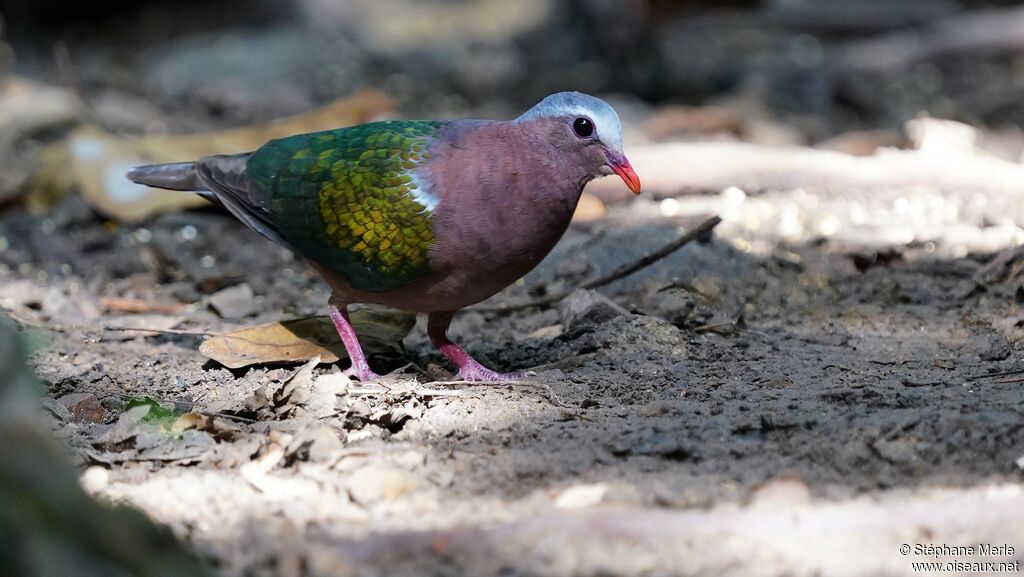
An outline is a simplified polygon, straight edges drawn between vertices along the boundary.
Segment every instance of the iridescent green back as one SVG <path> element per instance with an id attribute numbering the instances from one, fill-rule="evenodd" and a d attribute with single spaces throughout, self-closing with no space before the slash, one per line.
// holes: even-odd
<path id="1" fill-rule="evenodd" d="M 247 162 L 247 173 L 253 186 L 270 199 L 264 206 L 282 237 L 301 253 L 342 276 L 355 288 L 368 291 L 384 291 L 407 284 L 428 270 L 428 253 L 435 239 L 431 219 L 434 198 L 416 176 L 415 169 L 419 163 L 429 158 L 428 146 L 440 123 L 424 121 L 389 121 L 289 137 L 269 142 L 254 153 Z"/>

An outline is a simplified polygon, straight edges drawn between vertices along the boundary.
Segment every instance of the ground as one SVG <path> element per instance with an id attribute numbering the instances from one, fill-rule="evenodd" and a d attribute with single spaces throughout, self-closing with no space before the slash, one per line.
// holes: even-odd
<path id="1" fill-rule="evenodd" d="M 39 418 L 0 387 L 0 502 L 44 504 L 64 517 L 0 505 L 0 574 L 10 550 L 57 574 L 110 575 L 104 564 L 87 565 L 90 547 L 147 565 L 168 565 L 142 545 L 156 532 L 134 515 L 128 540 L 92 506 L 62 507 L 74 480 L 100 503 L 126 503 L 170 530 L 220 576 L 478 575 L 485 576 L 866 576 L 911 574 L 916 562 L 1024 562 L 1024 391 L 1024 106 L 1024 9 L 1006 0 L 903 0 L 790 2 L 401 0 L 90 3 L 38 0 L 5 6 L 0 46 L 0 313 L 15 320 L 30 348 L 30 362 L 43 386 L 47 432 L 58 437 L 76 476 L 62 485 L 56 457 L 37 450 Z M 219 335 L 278 321 L 326 314 L 327 289 L 305 264 L 211 207 L 198 208 L 171 191 L 139 200 L 122 175 L 130 165 L 255 149 L 269 138 L 385 118 L 514 118 L 548 93 L 574 89 L 606 97 L 621 116 L 625 150 L 645 187 L 635 198 L 614 177 L 591 182 L 572 226 L 546 262 L 519 283 L 455 318 L 451 336 L 490 368 L 528 373 L 522 382 L 494 386 L 451 382 L 453 369 L 404 314 L 384 311 L 357 326 L 382 383 L 349 382 L 328 325 L 320 362 L 279 362 L 295 350 L 275 341 L 244 363 L 209 357 Z M 712 214 L 723 217 L 713 234 L 591 294 L 571 291 L 680 237 Z M 0 375 L 16 353 L 0 325 Z M 935 555 L 930 546 L 971 547 L 973 552 Z M 984 572 L 962 567 L 942 566 L 943 574 Z M 92 524 L 54 523 L 80 516 Z"/>
<path id="2" fill-rule="evenodd" d="M 700 221 L 694 218 L 638 218 L 655 203 L 616 205 L 600 219 L 575 222 L 551 256 L 522 282 L 456 318 L 451 335 L 485 364 L 503 371 L 532 371 L 524 382 L 504 385 L 446 384 L 452 369 L 427 343 L 421 321 L 404 340 L 404 351 L 371 358 L 377 371 L 397 370 L 380 385 L 351 382 L 337 374 L 347 361 L 298 369 L 296 364 L 227 369 L 197 351 L 206 334 L 323 312 L 328 292 L 305 265 L 213 209 L 159 216 L 138 227 L 103 222 L 74 195 L 41 217 L 11 208 L 0 217 L 0 232 L 6 245 L 0 288 L 1 303 L 29 334 L 33 365 L 46 387 L 55 429 L 67 442 L 87 490 L 102 499 L 132 503 L 173 530 L 225 575 L 494 574 L 811 574 L 839 559 L 860 560 L 866 570 L 825 570 L 830 574 L 905 573 L 910 565 L 896 553 L 899 543 L 1002 541 L 1017 549 L 996 561 L 1020 560 L 1019 518 L 999 516 L 1021 503 L 1019 460 L 1024 452 L 1020 363 L 1023 334 L 1016 252 L 954 255 L 955 250 L 841 244 L 820 238 L 795 244 L 773 236 L 768 251 L 748 251 L 750 234 L 727 222 L 714 235 L 599 291 L 622 307 L 603 304 L 602 314 L 570 318 L 566 304 L 496 310 L 569 289 L 656 249 Z M 786 534 L 836 546 L 827 528 L 844 527 L 860 540 L 832 556 L 787 553 L 768 537 Z M 211 293 L 245 283 L 254 295 L 241 298 L 242 317 L 226 321 L 210 307 Z M 148 310 L 127 313 L 113 298 L 144 301 Z M 889 518 L 904 520 L 917 534 L 899 533 Z M 707 200 L 682 197 L 683 207 Z M 163 332 L 124 332 L 128 326 Z"/>

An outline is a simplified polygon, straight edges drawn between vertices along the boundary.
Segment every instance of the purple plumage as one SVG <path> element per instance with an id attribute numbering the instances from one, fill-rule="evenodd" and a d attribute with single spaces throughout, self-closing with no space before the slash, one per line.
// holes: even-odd
<path id="1" fill-rule="evenodd" d="M 427 264 L 390 285 L 375 283 L 374 278 L 396 279 L 360 273 L 374 263 L 337 265 L 321 256 L 326 251 L 307 249 L 309 232 L 284 229 L 286 220 L 276 214 L 271 194 L 266 189 L 274 179 L 285 179 L 285 173 L 271 172 L 269 179 L 253 173 L 253 160 L 248 160 L 248 170 L 236 156 L 206 161 L 176 165 L 183 172 L 180 178 L 164 169 L 143 167 L 132 172 L 133 180 L 158 186 L 197 189 L 216 199 L 254 229 L 304 255 L 332 287 L 331 315 L 353 362 L 351 373 L 363 380 L 374 379 L 348 319 L 346 306 L 356 303 L 375 303 L 428 314 L 428 334 L 433 344 L 460 369 L 459 379 L 494 382 L 518 378 L 484 368 L 445 336 L 454 312 L 492 296 L 531 270 L 548 254 L 566 230 L 583 189 L 590 179 L 616 173 L 638 194 L 640 182 L 622 152 L 620 122 L 614 110 L 601 99 L 578 93 L 557 93 L 546 98 L 517 119 L 504 122 L 467 120 L 436 123 L 432 133 L 420 141 L 411 156 L 395 149 L 393 159 L 401 158 L 406 171 L 389 177 L 388 183 L 398 183 L 420 211 L 410 214 L 396 212 L 392 203 L 381 204 L 380 195 L 344 205 L 344 212 L 376 211 L 365 225 L 387 233 L 422 224 L 432 237 L 424 249 Z M 366 227 L 333 208 L 324 235 L 336 230 L 330 223 L 338 222 L 360 232 Z M 363 255 L 381 245 L 355 244 L 342 256 Z M 385 157 L 388 153 L 369 147 L 357 151 L 359 159 Z M 326 190 L 334 194 L 331 187 L 311 188 L 322 209 Z M 401 248 L 410 260 L 417 257 L 413 248 Z M 403 262 L 384 254 L 383 263 Z M 218 162 L 231 164 L 218 174 Z M 391 137 L 367 142 L 397 142 Z M 370 231 L 372 240 L 379 242 L 378 235 Z"/>

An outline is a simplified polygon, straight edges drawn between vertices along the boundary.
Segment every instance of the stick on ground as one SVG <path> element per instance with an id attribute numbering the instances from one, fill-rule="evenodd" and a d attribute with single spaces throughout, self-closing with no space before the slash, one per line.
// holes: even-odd
<path id="1" fill-rule="evenodd" d="M 665 246 L 634 261 L 626 264 L 608 274 L 584 283 L 571 290 L 521 304 L 499 305 L 492 307 L 482 307 L 469 309 L 482 312 L 511 312 L 528 308 L 546 306 L 560 301 L 577 288 L 588 289 L 593 289 L 605 286 L 626 277 L 667 257 L 689 243 L 705 235 L 715 228 L 721 221 L 720 216 L 713 216 Z"/>

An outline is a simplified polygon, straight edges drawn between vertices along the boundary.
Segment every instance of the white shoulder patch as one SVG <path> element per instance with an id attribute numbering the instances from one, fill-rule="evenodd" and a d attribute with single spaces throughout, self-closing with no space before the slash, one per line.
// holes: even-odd
<path id="1" fill-rule="evenodd" d="M 414 171 L 409 171 L 407 174 L 411 177 L 410 194 L 417 203 L 424 207 L 424 211 L 434 212 L 440 199 L 431 191 L 426 183 L 416 175 Z"/>

